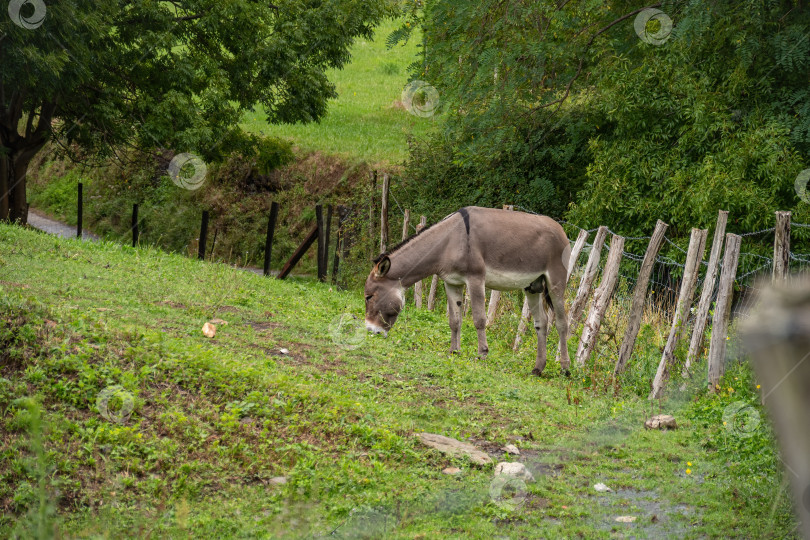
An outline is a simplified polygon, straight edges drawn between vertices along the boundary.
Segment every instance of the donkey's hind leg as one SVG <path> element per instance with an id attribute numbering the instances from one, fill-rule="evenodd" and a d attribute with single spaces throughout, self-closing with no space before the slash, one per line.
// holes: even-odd
<path id="1" fill-rule="evenodd" d="M 561 266 L 550 269 L 550 274 L 549 278 L 546 282 L 546 288 L 553 312 L 559 339 L 559 354 L 561 368 L 566 376 L 570 376 L 570 359 L 567 345 L 569 334 L 569 329 L 567 316 L 565 310 L 565 291 L 567 280 L 567 274 L 564 266 L 560 265 Z"/>
<path id="2" fill-rule="evenodd" d="M 537 336 L 537 354 L 535 367 L 532 371 L 532 375 L 541 376 L 546 364 L 547 316 L 541 301 L 541 293 L 533 293 L 526 291 L 526 296 L 531 313 L 532 313 L 533 321 Z"/>

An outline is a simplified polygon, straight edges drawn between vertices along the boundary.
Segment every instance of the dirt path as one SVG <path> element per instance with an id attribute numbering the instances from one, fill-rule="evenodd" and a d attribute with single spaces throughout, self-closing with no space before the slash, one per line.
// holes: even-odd
<path id="1" fill-rule="evenodd" d="M 72 226 L 49 217 L 43 213 L 34 209 L 29 209 L 28 220 L 28 224 L 33 227 L 43 231 L 47 233 L 56 235 L 65 238 L 76 238 L 76 227 Z M 98 241 L 99 237 L 87 231 L 83 231 L 82 238 L 87 240 Z"/>

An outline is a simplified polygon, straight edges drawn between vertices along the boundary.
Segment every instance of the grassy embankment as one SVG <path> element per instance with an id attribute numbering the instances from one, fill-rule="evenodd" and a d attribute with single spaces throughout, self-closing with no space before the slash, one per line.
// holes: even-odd
<path id="1" fill-rule="evenodd" d="M 785 538 L 796 533 L 767 421 L 745 439 L 723 425 L 723 408 L 739 399 L 758 407 L 759 397 L 747 366 L 730 368 L 719 396 L 709 398 L 700 390 L 675 392 L 652 408 L 676 415 L 680 428 L 669 432 L 645 431 L 641 422 L 651 408 L 645 394 L 665 336 L 651 316 L 645 321 L 636 353 L 618 389 L 608 383 L 613 344 L 604 342 L 595 362 L 566 379 L 552 361 L 542 379 L 529 376 L 534 357 L 531 335 L 517 355 L 510 350 L 516 321 L 514 310 L 506 310 L 489 332 L 491 355 L 484 363 L 475 359 L 475 329 L 465 320 L 461 355 L 447 355 L 449 335 L 444 315 L 407 307 L 388 339 L 329 331 L 340 314 L 362 315 L 362 296 L 313 282 L 270 280 L 220 264 L 205 263 L 152 249 L 64 240 L 0 224 L 0 475 L 1 535 L 31 536 L 39 527 L 72 536 L 234 537 L 300 537 L 315 536 L 417 538 L 609 538 L 625 536 L 667 538 Z M 422 430 L 475 441 L 499 460 L 522 460 L 536 476 L 512 510 L 492 495 L 492 466 L 479 468 L 420 446 L 414 435 Z M 134 399 L 132 413 L 120 424 L 112 421 L 125 401 L 114 398 L 105 417 L 98 395 L 112 385 L 121 385 Z M 215 317 L 223 319 L 214 338 L 203 337 L 201 326 Z M 510 441 L 521 449 L 521 457 L 504 456 L 499 448 Z M 605 482 L 614 492 L 597 494 L 592 485 Z M 462 469 L 457 477 L 441 474 L 448 465 Z M 617 516 L 636 516 L 635 523 L 616 523 Z M 609 324 L 621 327 L 618 305 Z M 271 482 L 285 475 L 286 485 Z"/>

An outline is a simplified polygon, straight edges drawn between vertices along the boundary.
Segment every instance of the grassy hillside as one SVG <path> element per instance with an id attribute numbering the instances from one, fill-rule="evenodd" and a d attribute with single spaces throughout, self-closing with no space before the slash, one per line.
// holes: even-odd
<path id="1" fill-rule="evenodd" d="M 678 431 L 645 431 L 641 422 L 652 407 L 629 382 L 648 377 L 660 353 L 661 332 L 646 325 L 629 373 L 616 389 L 605 382 L 611 359 L 602 357 L 567 380 L 552 361 L 542 380 L 529 376 L 534 357 L 531 338 L 516 355 L 510 348 L 516 321 L 514 309 L 505 311 L 490 331 L 490 356 L 484 363 L 475 359 L 475 329 L 465 321 L 461 355 L 448 356 L 449 331 L 443 315 L 407 307 L 388 339 L 338 329 L 341 316 L 362 318 L 362 294 L 333 291 L 328 285 L 299 280 L 279 281 L 154 250 L 56 239 L 34 231 L 0 225 L 0 536 L 100 536 L 304 538 L 332 535 L 343 538 L 614 538 L 791 537 L 796 531 L 767 423 L 744 440 L 723 426 L 722 410 L 736 400 L 760 404 L 749 370 L 739 365 L 729 370 L 721 395 L 709 398 L 698 391 L 673 395 L 652 409 L 677 415 Z M 422 430 L 473 441 L 499 461 L 521 460 L 537 478 L 513 493 L 492 484 L 492 466 L 478 467 L 425 448 L 415 438 Z M 508 442 L 519 446 L 522 455 L 510 457 L 499 449 Z M 204 337 L 201 327 L 216 317 L 216 336 Z M 615 491 L 599 494 L 593 486 L 602 481 Z M 123 387 L 106 403 L 105 388 Z M 441 473 L 449 465 L 462 469 L 458 476 Z M 635 523 L 616 522 L 618 516 L 635 516 Z"/>
<path id="2" fill-rule="evenodd" d="M 360 40 L 352 47 L 350 63 L 343 70 L 332 70 L 326 74 L 335 85 L 339 97 L 330 103 L 327 116 L 318 124 L 296 125 L 268 125 L 261 107 L 244 118 L 243 126 L 246 130 L 290 139 L 304 151 L 318 151 L 354 159 L 362 159 L 372 164 L 383 163 L 393 164 L 403 161 L 407 154 L 407 135 L 422 137 L 437 118 L 421 118 L 406 111 L 400 102 L 402 90 L 408 81 L 407 66 L 417 60 L 419 32 L 406 44 L 387 49 L 385 39 L 402 21 L 386 21 L 377 28 L 373 41 Z"/>

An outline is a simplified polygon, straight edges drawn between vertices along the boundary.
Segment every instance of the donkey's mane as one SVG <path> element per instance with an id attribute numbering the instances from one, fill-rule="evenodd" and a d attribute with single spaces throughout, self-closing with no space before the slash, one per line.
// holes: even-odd
<path id="1" fill-rule="evenodd" d="M 426 227 L 420 231 L 406 238 L 391 248 L 380 254 L 372 261 L 375 264 L 379 263 L 383 258 L 389 256 L 408 244 L 412 240 L 447 219 L 457 212 L 453 212 L 441 220 Z"/>

